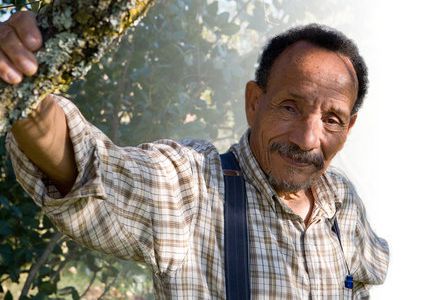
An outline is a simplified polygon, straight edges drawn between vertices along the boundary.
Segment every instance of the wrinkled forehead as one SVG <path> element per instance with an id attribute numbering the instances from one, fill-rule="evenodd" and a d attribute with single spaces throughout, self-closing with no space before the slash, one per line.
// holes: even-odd
<path id="1" fill-rule="evenodd" d="M 353 89 L 357 94 L 358 88 L 358 79 L 354 68 L 350 59 L 342 54 L 317 46 L 305 41 L 299 41 L 289 47 L 281 53 L 275 61 L 269 74 L 268 86 L 272 82 L 289 77 L 300 77 L 309 79 L 314 78 L 325 78 L 335 82 L 341 86 L 347 86 Z"/>

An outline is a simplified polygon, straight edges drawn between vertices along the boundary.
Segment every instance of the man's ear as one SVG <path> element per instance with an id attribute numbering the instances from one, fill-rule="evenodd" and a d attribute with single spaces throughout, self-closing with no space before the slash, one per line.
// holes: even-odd
<path id="1" fill-rule="evenodd" d="M 246 83 L 245 98 L 245 106 L 247 121 L 250 128 L 252 127 L 255 121 L 256 112 L 258 111 L 262 94 L 263 94 L 263 92 L 261 88 L 255 81 L 250 81 Z"/>
<path id="2" fill-rule="evenodd" d="M 349 134 L 351 129 L 354 125 L 357 119 L 358 114 L 356 113 L 352 115 L 351 116 L 348 128 L 348 134 Z"/>

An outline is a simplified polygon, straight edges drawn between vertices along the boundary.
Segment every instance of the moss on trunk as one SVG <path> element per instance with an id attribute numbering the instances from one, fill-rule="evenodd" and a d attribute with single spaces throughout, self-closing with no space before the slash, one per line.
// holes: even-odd
<path id="1" fill-rule="evenodd" d="M 126 29 L 135 24 L 143 16 L 154 1 L 148 0 L 56 0 L 52 1 L 45 1 L 37 17 L 44 39 L 44 48 L 36 54 L 40 64 L 38 74 L 30 78 L 25 78 L 21 84 L 13 86 L 0 82 L 0 137 L 8 130 L 13 122 L 28 115 L 47 94 L 65 91 L 74 80 L 83 78 L 94 63 L 98 62 L 105 51 L 109 49 L 123 34 Z"/>

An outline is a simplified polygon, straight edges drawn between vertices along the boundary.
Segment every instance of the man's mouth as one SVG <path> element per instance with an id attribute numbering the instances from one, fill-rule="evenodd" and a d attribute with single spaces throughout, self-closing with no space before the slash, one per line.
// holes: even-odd
<path id="1" fill-rule="evenodd" d="M 320 170 L 324 168 L 324 160 L 321 154 L 313 153 L 301 150 L 297 145 L 291 144 L 281 144 L 276 142 L 271 145 L 270 152 L 277 152 L 281 157 L 283 159 L 289 164 L 295 167 L 300 168 L 306 168 L 313 165 L 316 169 Z"/>
<path id="2" fill-rule="evenodd" d="M 283 154 L 279 152 L 279 154 L 283 160 L 284 160 L 289 164 L 295 167 L 300 168 L 306 168 L 315 165 L 311 162 L 304 161 L 296 159 L 295 159 L 287 155 Z"/>

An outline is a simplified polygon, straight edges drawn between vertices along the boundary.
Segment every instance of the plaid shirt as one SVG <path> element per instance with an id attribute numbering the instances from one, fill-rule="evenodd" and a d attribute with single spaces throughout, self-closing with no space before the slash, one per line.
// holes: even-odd
<path id="1" fill-rule="evenodd" d="M 55 97 L 65 112 L 77 162 L 78 176 L 70 193 L 63 197 L 41 172 L 18 148 L 12 135 L 8 134 L 7 145 L 18 180 L 60 231 L 88 247 L 123 258 L 146 263 L 153 270 L 156 293 L 159 299 L 225 299 L 223 219 L 224 185 L 219 153 L 211 143 L 192 140 L 173 141 L 163 140 L 134 147 L 117 147 L 99 130 L 87 122 L 73 104 L 64 98 Z M 237 157 L 245 177 L 248 200 L 248 223 L 252 298 L 257 299 L 358 299 L 368 298 L 370 285 L 383 283 L 386 275 L 389 257 L 388 244 L 372 231 L 366 218 L 365 210 L 351 183 L 336 170 L 330 168 L 312 187 L 315 203 L 310 225 L 306 227 L 303 220 L 282 202 L 269 184 L 250 150 L 247 131 L 238 144 L 230 147 Z M 351 291 L 343 286 L 347 272 L 345 259 L 354 277 L 354 287 Z M 332 219 L 336 214 L 341 233 L 344 252 L 332 228 Z"/>

